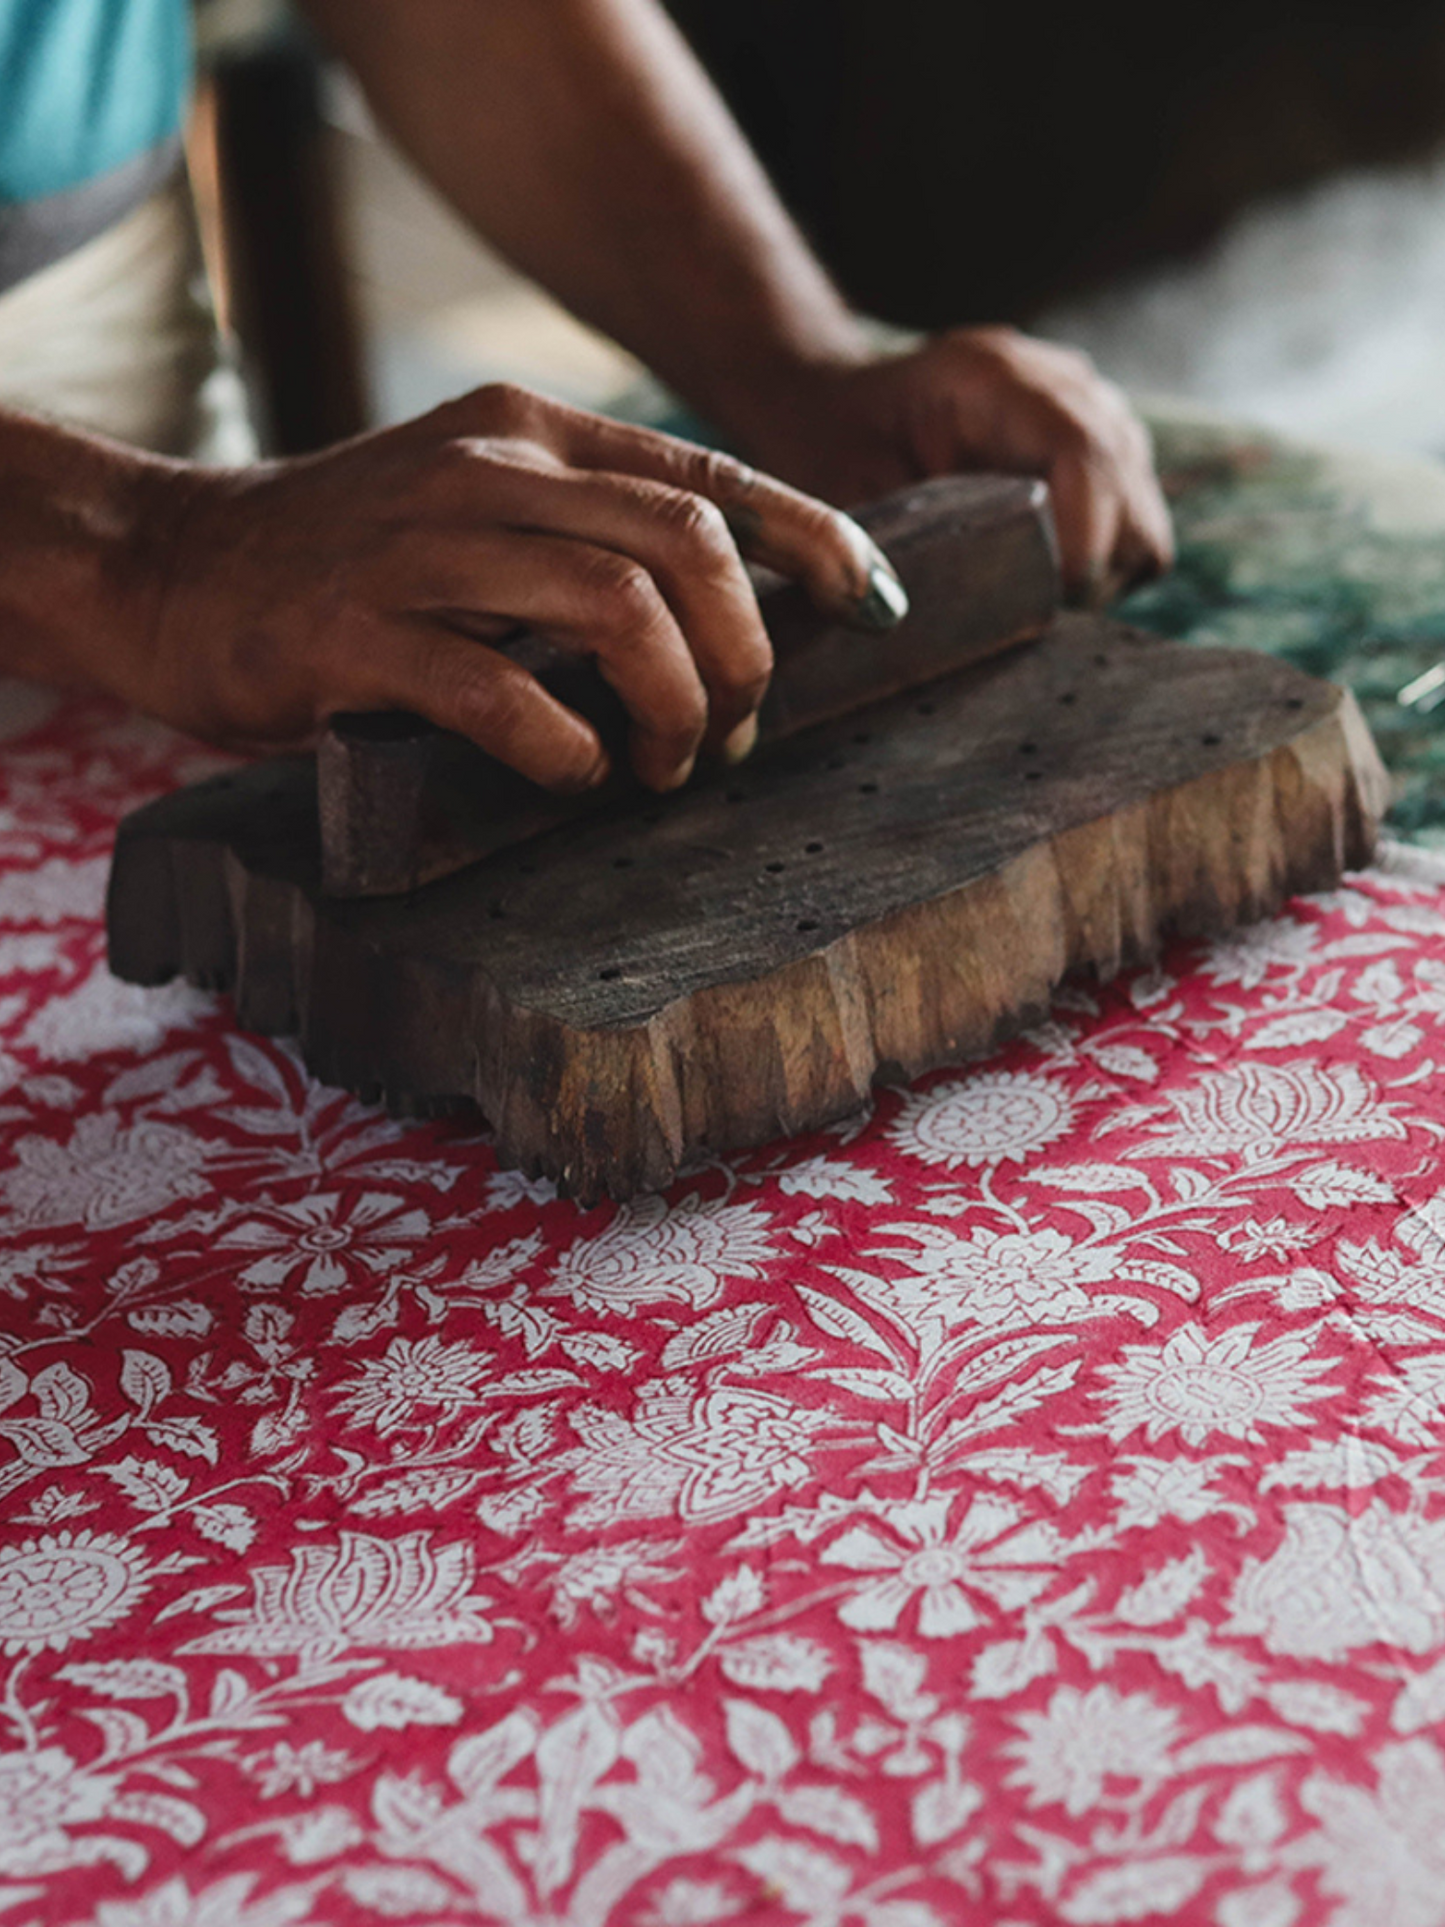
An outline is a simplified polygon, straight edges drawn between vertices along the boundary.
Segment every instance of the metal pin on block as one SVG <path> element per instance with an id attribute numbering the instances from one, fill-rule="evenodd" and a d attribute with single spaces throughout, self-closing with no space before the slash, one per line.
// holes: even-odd
<path id="1" fill-rule="evenodd" d="M 1422 714 L 1428 714 L 1445 702 L 1445 662 L 1439 662 L 1413 679 L 1398 691 L 1396 700 L 1402 706 L 1415 709 Z"/>

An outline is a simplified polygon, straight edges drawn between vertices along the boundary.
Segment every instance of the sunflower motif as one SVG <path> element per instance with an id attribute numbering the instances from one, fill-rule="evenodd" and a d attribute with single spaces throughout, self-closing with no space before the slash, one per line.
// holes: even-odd
<path id="1" fill-rule="evenodd" d="M 1306 1407 L 1339 1389 L 1314 1380 L 1333 1369 L 1336 1360 L 1310 1357 L 1310 1334 L 1293 1332 L 1257 1345 L 1258 1324 L 1238 1325 L 1210 1339 L 1198 1326 L 1180 1326 L 1163 1347 L 1129 1346 L 1122 1349 L 1120 1362 L 1100 1366 L 1112 1387 L 1104 1396 L 1113 1409 L 1107 1430 L 1116 1443 L 1142 1425 L 1151 1442 L 1174 1430 L 1186 1444 L 1198 1447 L 1215 1431 L 1261 1443 L 1260 1424 L 1295 1428 L 1307 1423 Z"/>
<path id="2" fill-rule="evenodd" d="M 934 1164 L 983 1166 L 1009 1161 L 1021 1164 L 1066 1134 L 1075 1122 L 1069 1096 L 1052 1080 L 1036 1073 L 1000 1072 L 982 1073 L 907 1096 L 889 1135 L 900 1150 Z"/>
<path id="3" fill-rule="evenodd" d="M 0 1649 L 7 1655 L 61 1649 L 122 1619 L 146 1592 L 152 1574 L 143 1554 L 117 1534 L 63 1531 L 0 1548 Z"/>

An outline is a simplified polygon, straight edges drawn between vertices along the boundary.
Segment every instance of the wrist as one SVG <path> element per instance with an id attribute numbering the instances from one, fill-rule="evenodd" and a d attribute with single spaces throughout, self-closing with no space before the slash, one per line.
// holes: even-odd
<path id="1" fill-rule="evenodd" d="M 797 487 L 848 508 L 917 478 L 907 454 L 907 439 L 891 402 L 891 385 L 886 372 L 892 357 L 890 346 L 868 323 L 858 322 L 856 341 L 850 353 L 796 358 L 776 366 L 738 398 L 732 420 L 723 423 L 749 461 Z"/>
<path id="2" fill-rule="evenodd" d="M 173 496 L 186 471 L 177 465 L 20 415 L 0 415 L 0 526 L 4 531 L 6 566 L 0 573 L 0 665 L 7 672 L 54 686 L 139 700 L 145 655 L 164 578 L 158 552 L 167 545 L 176 507 Z"/>

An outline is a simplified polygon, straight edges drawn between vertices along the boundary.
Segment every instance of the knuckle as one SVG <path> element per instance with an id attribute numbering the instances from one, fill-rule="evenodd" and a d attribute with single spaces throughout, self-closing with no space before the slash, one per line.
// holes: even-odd
<path id="1" fill-rule="evenodd" d="M 591 613 L 600 618 L 609 629 L 622 634 L 648 629 L 656 620 L 662 607 L 662 599 L 656 584 L 643 566 L 625 556 L 608 551 L 597 551 L 583 566 L 581 588 Z"/>
<path id="2" fill-rule="evenodd" d="M 700 552 L 700 559 L 713 564 L 730 563 L 735 554 L 725 517 L 715 501 L 685 489 L 663 489 L 655 498 L 653 508 L 655 517 L 668 535 L 684 546 Z"/>
<path id="3" fill-rule="evenodd" d="M 683 484 L 686 490 L 715 502 L 720 498 L 745 493 L 752 487 L 755 478 L 750 470 L 733 458 L 714 449 L 698 447 L 689 451 L 684 464 Z"/>
<path id="4" fill-rule="evenodd" d="M 544 398 L 515 383 L 500 381 L 486 384 L 474 392 L 472 399 L 480 416 L 503 431 L 513 431 L 533 424 L 545 408 Z"/>

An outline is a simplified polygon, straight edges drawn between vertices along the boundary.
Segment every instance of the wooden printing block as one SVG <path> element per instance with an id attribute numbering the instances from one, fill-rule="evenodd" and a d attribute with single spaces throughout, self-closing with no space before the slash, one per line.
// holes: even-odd
<path id="1" fill-rule="evenodd" d="M 748 765 L 663 799 L 632 797 L 403 897 L 343 901 L 321 894 L 314 764 L 297 757 L 217 778 L 142 808 L 120 826 L 109 900 L 110 963 L 120 977 L 151 984 L 176 975 L 231 988 L 242 1025 L 297 1035 L 316 1075 L 414 1111 L 474 1101 L 492 1124 L 501 1160 L 551 1176 L 584 1202 L 667 1185 L 689 1153 L 747 1147 L 831 1121 L 863 1105 L 871 1085 L 974 1056 L 1041 1015 L 1066 972 L 1109 973 L 1153 954 L 1169 933 L 1207 937 L 1272 911 L 1292 892 L 1328 887 L 1369 855 L 1386 792 L 1383 770 L 1351 696 L 1269 657 L 1165 642 L 1100 618 L 1062 616 L 1036 642 L 760 752 Z"/>
<path id="2" fill-rule="evenodd" d="M 858 518 L 889 555 L 911 595 L 911 614 L 885 634 L 861 633 L 819 615 L 799 589 L 759 573 L 760 604 L 775 652 L 775 672 L 759 717 L 759 741 L 766 744 L 982 658 L 1041 632 L 1060 599 L 1057 560 L 1046 487 L 1032 478 L 975 475 L 943 478 L 909 487 L 859 511 Z M 398 895 L 593 810 L 636 787 L 626 762 L 626 718 L 620 701 L 593 666 L 526 637 L 508 649 L 561 700 L 595 724 L 618 773 L 602 792 L 559 798 L 526 781 L 463 739 L 402 713 L 334 717 L 317 753 L 323 890 L 336 896 Z"/>

